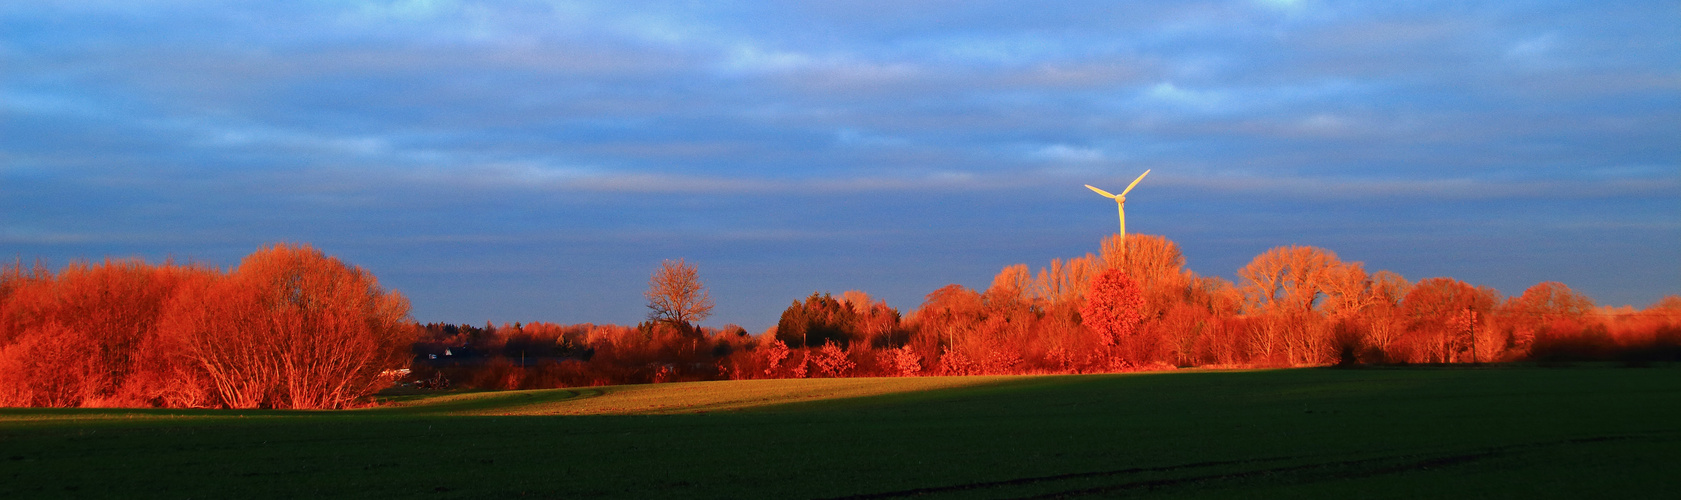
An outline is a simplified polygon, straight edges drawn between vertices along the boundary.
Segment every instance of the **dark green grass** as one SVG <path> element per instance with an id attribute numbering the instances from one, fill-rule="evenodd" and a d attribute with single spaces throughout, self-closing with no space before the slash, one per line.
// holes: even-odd
<path id="1" fill-rule="evenodd" d="M 1681 495 L 1681 368 L 1331 369 L 997 378 L 978 385 L 842 399 L 823 399 L 696 414 L 552 416 L 490 416 L 450 413 L 449 407 L 494 412 L 498 400 L 519 414 L 517 397 L 456 398 L 452 403 L 344 412 L 61 410 L 0 410 L 0 497 L 363 497 L 898 498 L 907 496 L 980 498 L 1157 496 L 1162 497 L 1346 497 L 1675 498 Z M 555 408 L 600 394 L 586 391 L 577 396 L 542 392 L 529 395 Z M 673 384 L 660 391 L 716 394 L 730 385 L 690 386 Z"/>

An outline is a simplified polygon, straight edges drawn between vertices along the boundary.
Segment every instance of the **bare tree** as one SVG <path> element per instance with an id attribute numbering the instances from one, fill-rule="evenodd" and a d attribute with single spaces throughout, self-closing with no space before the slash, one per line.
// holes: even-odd
<path id="1" fill-rule="evenodd" d="M 696 267 L 685 263 L 682 258 L 676 261 L 665 260 L 651 278 L 645 296 L 648 300 L 647 306 L 652 310 L 649 314 L 649 320 L 665 322 L 681 327 L 687 327 L 710 316 L 714 304 L 704 285 L 698 278 Z"/>

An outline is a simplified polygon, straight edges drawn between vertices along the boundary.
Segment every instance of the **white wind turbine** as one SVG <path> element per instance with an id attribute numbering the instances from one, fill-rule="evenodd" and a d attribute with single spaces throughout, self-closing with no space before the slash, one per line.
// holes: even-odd
<path id="1" fill-rule="evenodd" d="M 1126 234 L 1125 225 L 1124 204 L 1126 200 L 1125 196 L 1129 192 L 1151 171 L 1147 170 L 1137 178 L 1119 195 L 1115 195 L 1093 186 L 1089 185 L 1085 186 L 1101 195 L 1116 200 L 1120 219 L 1120 234 L 1123 242 Z"/>

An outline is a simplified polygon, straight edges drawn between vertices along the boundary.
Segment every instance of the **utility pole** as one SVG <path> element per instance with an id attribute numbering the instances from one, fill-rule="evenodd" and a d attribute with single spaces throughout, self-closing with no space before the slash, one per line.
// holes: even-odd
<path id="1" fill-rule="evenodd" d="M 1476 345 L 1476 336 L 1475 332 L 1476 322 L 1476 314 L 1470 305 L 1466 307 L 1466 317 L 1468 326 L 1468 330 L 1471 338 L 1471 347 L 1473 360 L 1473 364 L 1479 363 Z"/>

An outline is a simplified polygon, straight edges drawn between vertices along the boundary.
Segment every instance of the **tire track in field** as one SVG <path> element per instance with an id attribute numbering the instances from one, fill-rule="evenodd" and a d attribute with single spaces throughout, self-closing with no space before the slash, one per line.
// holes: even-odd
<path id="1" fill-rule="evenodd" d="M 1153 489 L 1223 481 L 1242 480 L 1269 476 L 1294 477 L 1295 482 L 1309 482 L 1320 479 L 1368 477 L 1456 466 L 1540 448 L 1663 437 L 1672 440 L 1674 436 L 1664 435 L 1626 435 L 1602 436 L 1489 447 L 1481 451 L 1466 453 L 1424 453 L 1393 455 L 1361 459 L 1324 462 L 1129 482 L 1088 488 L 1082 488 L 1011 498 L 1030 499 L 1058 499 L 1110 494 L 1131 490 Z M 1062 474 L 891 491 L 829 498 L 825 500 L 866 500 L 976 491 L 1084 479 L 1125 476 L 1147 473 L 1186 471 L 1219 467 L 1285 461 L 1303 457 L 1271 457 L 1258 459 L 1202 462 L 1158 467 L 1139 467 L 1093 472 Z"/>
<path id="2" fill-rule="evenodd" d="M 969 483 L 948 486 L 920 488 L 828 498 L 822 500 L 869 500 L 986 489 L 1079 479 L 1157 472 L 1169 472 L 1179 470 L 1290 460 L 1298 457 L 1271 457 L 1256 459 L 1200 462 L 1187 464 L 1153 467 L 1140 467 L 1102 471 L 1048 475 L 997 481 Z"/>

